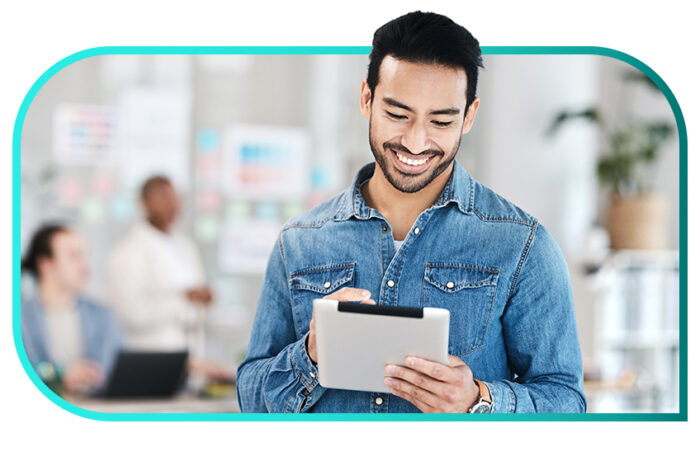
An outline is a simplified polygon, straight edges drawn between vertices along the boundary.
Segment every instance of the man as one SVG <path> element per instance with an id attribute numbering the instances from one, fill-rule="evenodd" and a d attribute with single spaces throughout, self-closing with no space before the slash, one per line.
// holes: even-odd
<path id="1" fill-rule="evenodd" d="M 479 44 L 467 30 L 441 15 L 413 11 L 386 24 L 375 32 L 367 77 L 361 85 L 361 112 L 369 121 L 370 147 L 377 162 L 362 167 L 346 192 L 285 223 L 268 264 L 246 358 L 238 369 L 238 398 L 243 411 L 284 412 L 585 412 L 586 402 L 582 387 L 582 364 L 567 266 L 554 240 L 536 219 L 473 179 L 455 159 L 462 135 L 470 131 L 480 103 L 475 91 L 481 58 Z M 447 365 L 410 357 L 401 366 L 386 366 L 386 394 L 328 389 L 317 384 L 315 331 L 312 319 L 312 299 L 321 298 L 389 305 L 442 307 L 450 310 L 449 360 Z"/>
<path id="2" fill-rule="evenodd" d="M 45 379 L 60 382 L 60 389 L 67 394 L 78 395 L 92 394 L 100 391 L 106 382 L 121 344 L 118 323 L 111 311 L 83 295 L 89 272 L 85 241 L 77 231 L 59 224 L 47 224 L 38 229 L 33 235 L 22 261 L 22 271 L 30 274 L 37 280 L 36 294 L 22 303 L 21 316 L 22 340 L 29 360 L 37 373 Z"/>
<path id="3" fill-rule="evenodd" d="M 204 308 L 212 301 L 212 295 L 205 283 L 204 271 L 195 244 L 187 237 L 172 229 L 179 212 L 180 202 L 174 187 L 166 177 L 153 176 L 144 183 L 141 190 L 141 199 L 146 219 L 136 224 L 125 238 L 116 246 L 109 259 L 109 285 L 112 304 L 122 322 L 125 334 L 126 345 L 129 349 L 159 351 L 170 351 L 187 349 L 189 344 L 187 326 L 195 321 L 197 308 Z"/>

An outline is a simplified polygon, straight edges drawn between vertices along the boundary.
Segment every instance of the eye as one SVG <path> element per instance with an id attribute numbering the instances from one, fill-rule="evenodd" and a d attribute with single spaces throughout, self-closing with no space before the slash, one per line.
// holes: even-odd
<path id="1" fill-rule="evenodd" d="M 387 111 L 387 115 L 393 119 L 398 120 L 406 119 L 407 117 L 404 115 L 398 115 Z"/>
<path id="2" fill-rule="evenodd" d="M 451 121 L 447 122 L 437 121 L 433 121 L 437 126 L 442 127 L 449 127 L 453 122 Z"/>

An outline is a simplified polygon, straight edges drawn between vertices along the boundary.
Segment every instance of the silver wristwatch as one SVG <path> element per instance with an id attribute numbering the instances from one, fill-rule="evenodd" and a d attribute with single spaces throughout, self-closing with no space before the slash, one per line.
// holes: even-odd
<path id="1" fill-rule="evenodd" d="M 490 413 L 492 409 L 492 404 L 490 396 L 490 392 L 487 386 L 481 381 L 475 380 L 479 386 L 480 392 L 478 401 L 467 411 L 470 413 Z"/>

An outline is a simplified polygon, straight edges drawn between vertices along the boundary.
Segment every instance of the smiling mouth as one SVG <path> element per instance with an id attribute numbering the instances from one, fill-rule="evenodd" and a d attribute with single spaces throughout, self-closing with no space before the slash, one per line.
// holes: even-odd
<path id="1" fill-rule="evenodd" d="M 390 148 L 391 151 L 401 163 L 411 168 L 419 168 L 426 165 L 428 162 L 434 155 L 415 157 L 408 157 L 402 153 L 396 151 Z"/>

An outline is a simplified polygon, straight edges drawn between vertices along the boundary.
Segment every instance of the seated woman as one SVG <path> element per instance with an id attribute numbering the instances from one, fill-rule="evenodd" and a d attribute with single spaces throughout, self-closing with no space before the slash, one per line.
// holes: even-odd
<path id="1" fill-rule="evenodd" d="M 21 303 L 21 325 L 22 337 L 27 355 L 34 368 L 40 376 L 48 371 L 56 374 L 60 385 L 53 387 L 69 394 L 90 394 L 100 390 L 105 382 L 120 348 L 120 333 L 116 319 L 108 309 L 84 297 L 82 291 L 88 276 L 88 267 L 83 238 L 78 233 L 62 225 L 45 225 L 34 234 L 22 263 L 22 271 L 33 275 L 37 282 L 35 297 Z"/>

